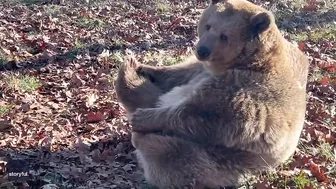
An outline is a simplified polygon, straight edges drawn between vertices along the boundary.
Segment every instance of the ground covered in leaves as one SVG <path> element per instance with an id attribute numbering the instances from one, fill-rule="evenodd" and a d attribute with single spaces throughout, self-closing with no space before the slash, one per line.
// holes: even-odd
<path id="1" fill-rule="evenodd" d="M 178 63 L 191 53 L 196 40 L 196 24 L 202 10 L 208 3 L 204 1 L 125 0 L 1 0 L 0 5 L 0 188 L 80 188 L 150 188 L 143 180 L 143 174 L 136 161 L 130 141 L 130 129 L 121 106 L 117 102 L 113 86 L 116 71 L 123 60 L 126 48 L 132 50 L 141 61 L 153 65 L 170 65 Z M 294 43 L 310 57 L 310 70 L 309 83 L 307 87 L 308 101 L 305 126 L 302 133 L 299 146 L 292 159 L 276 169 L 253 178 L 241 188 L 253 187 L 260 188 L 336 188 L 336 91 L 336 2 L 332 0 L 283 0 L 279 1 L 265 0 L 253 1 L 267 8 L 275 13 L 277 22 L 285 37 Z M 6 172 L 7 163 L 16 158 L 21 158 L 31 166 L 32 179 L 21 183 L 9 181 Z"/>

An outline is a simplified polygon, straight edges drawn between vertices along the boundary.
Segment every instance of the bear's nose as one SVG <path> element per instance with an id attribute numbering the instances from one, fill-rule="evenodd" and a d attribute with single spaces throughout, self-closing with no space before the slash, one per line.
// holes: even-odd
<path id="1" fill-rule="evenodd" d="M 206 46 L 202 46 L 197 49 L 197 53 L 199 57 L 199 58 L 204 59 L 210 56 L 211 53 L 209 48 L 205 47 Z"/>

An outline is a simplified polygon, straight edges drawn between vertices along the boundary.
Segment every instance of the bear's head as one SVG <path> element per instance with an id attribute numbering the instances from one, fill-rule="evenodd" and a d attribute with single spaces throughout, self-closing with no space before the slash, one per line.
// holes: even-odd
<path id="1" fill-rule="evenodd" d="M 206 68 L 214 73 L 221 73 L 231 67 L 236 66 L 245 66 L 249 62 L 258 62 L 258 56 L 265 58 L 266 54 L 270 52 L 277 44 L 280 33 L 275 23 L 273 14 L 263 8 L 245 0 L 212 0 L 207 8 L 202 13 L 198 26 L 198 32 L 199 40 L 196 46 L 195 54 L 198 59 L 204 63 Z"/>

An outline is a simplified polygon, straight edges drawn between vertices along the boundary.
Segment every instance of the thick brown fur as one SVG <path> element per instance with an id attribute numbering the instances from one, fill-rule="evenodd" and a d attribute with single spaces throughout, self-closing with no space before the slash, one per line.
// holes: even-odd
<path id="1" fill-rule="evenodd" d="M 306 88 L 308 69 L 308 59 L 299 49 L 285 40 L 280 33 L 275 23 L 273 14 L 245 0 L 213 1 L 204 11 L 199 22 L 198 31 L 199 41 L 195 49 L 206 48 L 210 53 L 209 57 L 196 53 L 197 59 L 174 66 L 160 67 L 153 67 L 138 63 L 132 58 L 124 62 L 124 66 L 120 70 L 117 82 L 117 93 L 120 101 L 130 113 L 130 120 L 133 128 L 132 143 L 137 150 L 137 156 L 144 169 L 145 177 L 149 182 L 162 188 L 166 188 L 172 186 L 179 187 L 187 185 L 195 180 L 198 186 L 215 187 L 236 185 L 246 176 L 278 165 L 288 159 L 295 151 L 304 122 L 306 102 Z"/>

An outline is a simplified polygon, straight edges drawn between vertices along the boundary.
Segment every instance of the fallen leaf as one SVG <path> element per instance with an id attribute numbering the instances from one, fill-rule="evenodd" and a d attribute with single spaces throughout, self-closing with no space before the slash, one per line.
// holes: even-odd
<path id="1" fill-rule="evenodd" d="M 306 3 L 309 3 L 303 7 L 302 10 L 307 11 L 317 11 L 319 7 L 317 0 L 310 0 Z"/>
<path id="2" fill-rule="evenodd" d="M 313 162 L 313 160 L 310 160 L 310 169 L 313 176 L 316 177 L 319 182 L 324 182 L 328 181 L 327 177 L 325 176 L 324 171 L 320 168 L 319 167 L 316 163 Z"/>
<path id="3" fill-rule="evenodd" d="M 303 42 L 299 42 L 298 44 L 298 48 L 302 51 L 304 51 L 306 47 L 306 44 Z"/>
<path id="4" fill-rule="evenodd" d="M 87 120 L 89 123 L 98 122 L 104 119 L 103 113 L 102 113 L 99 111 L 95 113 L 93 112 L 89 112 L 87 115 Z"/>
<path id="5" fill-rule="evenodd" d="M 30 105 L 28 103 L 24 103 L 24 105 L 23 103 L 19 109 L 20 111 L 24 112 L 28 112 L 30 109 Z"/>
<path id="6" fill-rule="evenodd" d="M 320 82 L 322 85 L 327 85 L 331 82 L 330 81 L 328 77 L 325 77 L 321 79 Z"/>
<path id="7" fill-rule="evenodd" d="M 6 120 L 0 119 L 0 132 L 6 131 L 7 130 L 13 127 L 10 121 Z"/>

